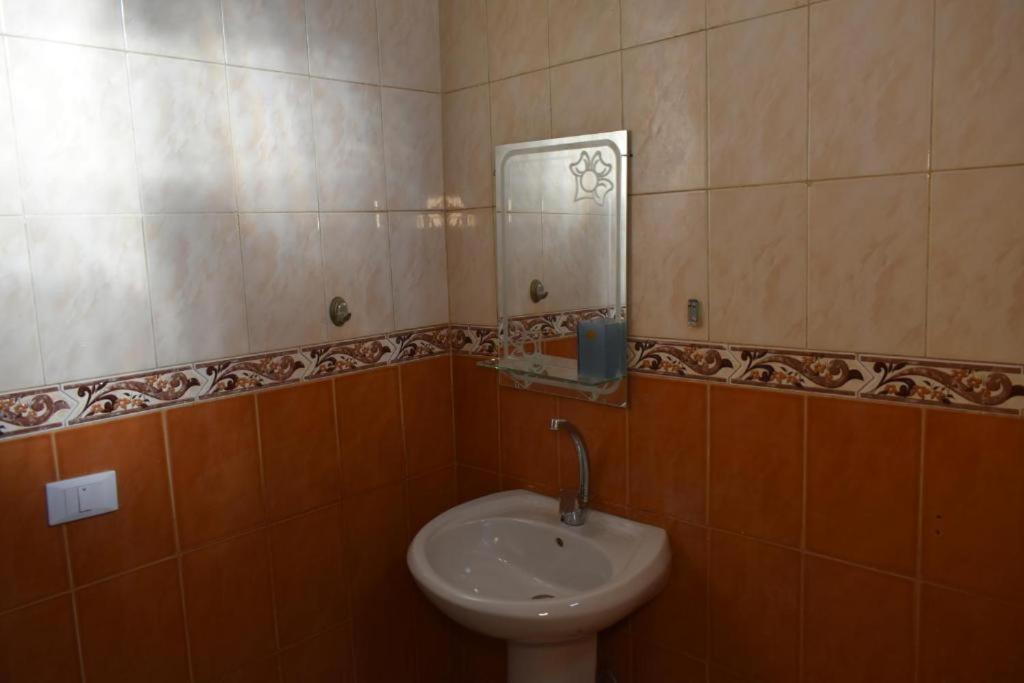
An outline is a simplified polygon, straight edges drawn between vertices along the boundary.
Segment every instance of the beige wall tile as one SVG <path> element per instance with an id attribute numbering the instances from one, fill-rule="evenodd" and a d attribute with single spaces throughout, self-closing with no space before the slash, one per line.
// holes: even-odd
<path id="1" fill-rule="evenodd" d="M 441 94 L 382 88 L 384 146 L 388 208 L 398 210 L 410 210 L 443 207 L 443 162 L 441 106 Z"/>
<path id="2" fill-rule="evenodd" d="M 637 196 L 631 198 L 630 247 L 629 327 L 631 335 L 678 339 L 708 339 L 707 321 L 702 319 L 698 327 L 687 326 L 687 302 L 691 297 L 700 300 L 702 310 L 707 306 L 708 245 L 707 232 L 707 197 L 704 191 Z"/>
<path id="3" fill-rule="evenodd" d="M 308 62 L 304 0 L 222 0 L 227 60 L 230 64 L 298 73 L 308 73 Z"/>
<path id="4" fill-rule="evenodd" d="M 547 0 L 487 0 L 489 63 L 490 80 L 496 80 L 549 66 Z"/>
<path id="5" fill-rule="evenodd" d="M 621 0 L 621 31 L 623 48 L 693 32 L 704 28 L 705 0 Z"/>
<path id="6" fill-rule="evenodd" d="M 939 0 L 937 4 L 934 94 L 933 168 L 947 168 L 1024 162 L 1024 15 L 1024 3 L 1014 0 L 976 0 L 972 2 L 957 0 Z"/>
<path id="7" fill-rule="evenodd" d="M 710 220 L 709 241 L 709 335 L 712 340 L 804 348 L 806 333 L 806 275 L 807 189 L 804 183 L 711 191 L 709 203 Z"/>
<path id="8" fill-rule="evenodd" d="M 619 49 L 620 26 L 619 11 L 619 0 L 549 0 L 549 27 L 550 33 L 549 44 L 551 64 L 557 64 L 601 54 Z"/>
<path id="9" fill-rule="evenodd" d="M 701 187 L 705 184 L 706 93 L 705 40 L 704 34 L 695 34 L 623 51 L 623 84 L 624 124 L 631 132 L 632 170 L 631 192 L 671 191 Z"/>
<path id="10" fill-rule="evenodd" d="M 401 330 L 445 323 L 449 320 L 445 242 L 445 227 L 443 214 L 435 214 L 404 212 L 391 212 L 389 216 L 390 242 L 390 256 L 396 329 Z"/>
<path id="11" fill-rule="evenodd" d="M 308 32 L 310 73 L 315 76 L 377 84 L 380 80 L 377 20 L 374 0 L 306 0 L 306 13 Z"/>
<path id="12" fill-rule="evenodd" d="M 5 51 L 0 48 L 0 103 L 7 103 L 6 106 L 0 106 L 0 215 L 21 213 L 22 209 L 20 193 L 18 165 L 14 124 L 11 114 L 10 101 L 10 93 L 7 77 L 7 67 Z"/>
<path id="13" fill-rule="evenodd" d="M 18 35 L 111 48 L 124 48 L 120 0 L 3 0 L 3 13 L 7 32 Z"/>
<path id="14" fill-rule="evenodd" d="M 928 183 L 926 175 L 915 175 L 814 183 L 809 190 L 808 275 L 808 347 L 819 349 L 917 355 L 923 354 L 925 345 L 925 307 L 927 279 Z"/>
<path id="15" fill-rule="evenodd" d="M 539 303 L 533 302 L 529 296 L 530 283 L 534 278 L 544 280 L 543 228 L 541 214 L 536 213 L 497 214 L 497 220 L 505 221 L 503 229 L 496 230 L 496 239 L 500 243 L 502 251 L 503 279 L 499 293 L 499 313 L 508 316 L 543 313 L 546 309 L 546 300 Z"/>
<path id="16" fill-rule="evenodd" d="M 143 218 L 156 343 L 157 364 L 162 366 L 243 354 L 248 350 L 239 230 L 235 214 L 183 214 L 151 215 Z"/>
<path id="17" fill-rule="evenodd" d="M 492 209 L 475 209 L 475 210 L 447 213 L 446 239 L 450 317 L 453 323 L 493 325 L 497 319 L 496 300 L 496 270 L 494 216 Z"/>
<path id="18" fill-rule="evenodd" d="M 0 221 L 0 263 L 3 269 L 3 275 L 0 279 L 0 308 L 3 312 L 3 323 L 0 327 L 0 347 L 5 350 L 0 356 L 0 392 L 41 385 L 44 381 L 37 329 L 32 287 L 32 278 L 24 219 L 20 217 L 2 217 Z"/>
<path id="19" fill-rule="evenodd" d="M 708 0 L 708 26 L 714 26 L 734 22 L 775 12 L 783 11 L 808 4 L 807 0 Z"/>
<path id="20" fill-rule="evenodd" d="M 382 85 L 440 92 L 441 88 L 440 47 L 438 9 L 437 0 L 377 0 Z"/>
<path id="21" fill-rule="evenodd" d="M 556 137 L 621 130 L 622 114 L 622 88 L 620 52 L 610 54 L 556 67 L 550 70 L 552 118 L 552 135 Z"/>
<path id="22" fill-rule="evenodd" d="M 1024 203 L 1024 168 L 1012 168 L 940 173 L 933 176 L 929 257 L 928 321 L 928 356 L 1020 363 L 1024 360 Z"/>
<path id="23" fill-rule="evenodd" d="M 241 233 L 250 349 L 253 353 L 325 341 L 327 315 L 322 272 L 322 252 L 317 213 L 262 213 L 239 215 Z"/>
<path id="24" fill-rule="evenodd" d="M 488 77 L 487 15 L 486 0 L 440 0 L 440 25 L 442 84 L 445 92 L 486 82 Z"/>
<path id="25" fill-rule="evenodd" d="M 710 184 L 715 187 L 796 180 L 806 178 L 807 102 L 807 10 L 802 9 L 764 17 L 713 30 L 708 33 L 709 66 Z"/>
<path id="26" fill-rule="evenodd" d="M 809 165 L 812 179 L 927 170 L 929 152 L 932 13 L 932 0 L 836 0 L 811 6 L 810 101 Z"/>
<path id="27" fill-rule="evenodd" d="M 318 79 L 312 79 L 314 129 L 316 146 L 319 195 L 319 207 L 321 211 L 362 211 L 383 210 L 386 206 L 386 197 L 380 87 Z"/>
<path id="28" fill-rule="evenodd" d="M 490 134 L 490 112 L 489 89 L 486 84 L 444 95 L 443 103 L 444 135 L 444 171 L 446 206 L 453 209 L 490 206 L 494 203 L 492 168 L 492 150 Z"/>
<path id="29" fill-rule="evenodd" d="M 36 309 L 46 383 L 53 383 L 105 375 L 125 373 L 155 367 L 155 354 L 142 225 L 139 216 L 110 216 L 72 217 L 31 217 L 28 222 L 28 235 Z"/>
<path id="30" fill-rule="evenodd" d="M 491 83 L 490 87 L 491 101 L 491 118 L 492 144 L 496 146 L 506 144 L 548 138 L 551 134 L 551 121 L 549 75 L 548 71 L 542 71 Z"/>
<path id="31" fill-rule="evenodd" d="M 325 300 L 329 302 L 337 295 L 346 298 L 352 318 L 342 326 L 327 325 L 327 337 L 332 340 L 349 339 L 388 332 L 394 329 L 393 306 L 389 250 L 389 232 L 386 212 L 372 213 L 321 213 L 320 220 L 323 236 Z"/>
<path id="32" fill-rule="evenodd" d="M 128 50 L 219 62 L 224 62 L 223 26 L 220 0 L 177 0 L 171 3 L 164 0 L 123 0 L 125 29 Z"/>

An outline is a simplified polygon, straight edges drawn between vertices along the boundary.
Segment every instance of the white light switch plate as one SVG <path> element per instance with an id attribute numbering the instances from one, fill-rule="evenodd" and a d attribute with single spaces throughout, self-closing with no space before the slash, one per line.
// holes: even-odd
<path id="1" fill-rule="evenodd" d="M 46 490 L 49 526 L 53 526 L 118 510 L 116 471 L 106 471 L 89 475 L 47 483 Z"/>

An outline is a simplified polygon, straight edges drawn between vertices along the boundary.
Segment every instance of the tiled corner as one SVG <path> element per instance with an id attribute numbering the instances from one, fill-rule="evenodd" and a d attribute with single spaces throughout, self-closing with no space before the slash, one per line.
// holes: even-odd
<path id="1" fill-rule="evenodd" d="M 296 73 L 308 73 L 308 68 L 304 0 L 222 0 L 227 62 L 236 65 Z"/>
<path id="2" fill-rule="evenodd" d="M 482 85 L 443 95 L 445 205 L 449 209 L 477 208 L 494 204 L 494 188 L 492 160 L 490 96 L 488 85 Z"/>
<path id="3" fill-rule="evenodd" d="M 328 338 L 332 340 L 350 339 L 386 333 L 394 329 L 393 302 L 389 248 L 388 214 L 382 213 L 331 213 L 321 215 L 324 261 L 329 266 L 324 272 L 325 298 L 328 302 L 336 296 L 344 297 L 353 317 L 341 327 L 328 326 Z"/>
<path id="4" fill-rule="evenodd" d="M 488 79 L 487 8 L 486 0 L 440 0 L 439 5 L 442 83 L 444 92 L 485 83 Z"/>
<path id="5" fill-rule="evenodd" d="M 441 95 L 407 90 L 385 88 L 381 91 L 383 111 L 384 154 L 387 184 L 388 210 L 422 210 L 442 208 L 444 192 L 443 181 L 442 108 Z"/>
<path id="6" fill-rule="evenodd" d="M 552 134 L 557 137 L 595 133 L 617 130 L 622 127 L 622 81 L 620 52 L 610 54 L 552 68 L 550 73 L 551 85 Z"/>
<path id="7" fill-rule="evenodd" d="M 445 239 L 447 258 L 450 318 L 453 322 L 491 325 L 497 320 L 496 301 L 496 276 L 494 214 L 490 208 L 448 213 Z"/>
<path id="8" fill-rule="evenodd" d="M 439 38 L 439 9 L 437 0 L 377 0 L 378 30 L 380 38 L 381 83 L 385 86 L 408 88 L 437 92 L 441 91 L 441 72 Z"/>
<path id="9" fill-rule="evenodd" d="M 218 0 L 179 0 L 175 2 L 166 2 L 162 0 L 124 0 L 123 5 L 127 50 L 214 62 L 224 62 L 223 27 L 221 5 Z"/>
<path id="10" fill-rule="evenodd" d="M 389 214 L 391 275 L 395 310 L 395 327 L 400 330 L 444 323 L 448 321 L 448 300 L 444 217 L 440 214 L 394 212 Z"/>
<path id="11" fill-rule="evenodd" d="M 375 84 L 380 83 L 379 54 L 376 9 L 374 0 L 307 0 L 305 9 L 309 44 L 309 67 L 312 76 Z"/>

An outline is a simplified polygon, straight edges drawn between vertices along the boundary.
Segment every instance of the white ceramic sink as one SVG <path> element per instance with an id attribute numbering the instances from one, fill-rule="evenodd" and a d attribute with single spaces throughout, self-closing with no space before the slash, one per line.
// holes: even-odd
<path id="1" fill-rule="evenodd" d="M 662 529 L 591 510 L 583 526 L 571 527 L 560 523 L 557 500 L 521 489 L 486 496 L 449 509 L 421 529 L 407 552 L 408 565 L 419 587 L 438 608 L 469 629 L 509 641 L 509 680 L 539 682 L 594 681 L 596 633 L 626 616 L 661 590 L 671 561 L 667 536 Z"/>

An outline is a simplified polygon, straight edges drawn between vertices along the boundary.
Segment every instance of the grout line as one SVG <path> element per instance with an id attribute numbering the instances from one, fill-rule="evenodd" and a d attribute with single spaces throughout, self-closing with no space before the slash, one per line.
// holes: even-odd
<path id="1" fill-rule="evenodd" d="M 915 569 L 914 597 L 913 632 L 913 669 L 915 682 L 920 679 L 921 635 L 921 612 L 923 571 L 924 493 L 925 468 L 927 429 L 927 410 L 920 409 L 920 441 L 918 459 L 917 523 Z"/>
<path id="2" fill-rule="evenodd" d="M 929 309 L 931 277 L 931 242 L 934 163 L 934 126 L 935 92 L 936 51 L 935 46 L 937 38 L 937 0 L 932 1 L 932 27 L 931 36 L 929 112 L 929 141 L 927 167 L 929 171 L 927 177 L 927 218 L 925 240 L 925 278 L 923 316 L 924 355 L 928 354 L 930 345 L 929 332 Z"/>
<path id="3" fill-rule="evenodd" d="M 74 574 L 73 570 L 67 524 L 62 524 L 60 528 L 65 562 L 68 590 L 58 595 L 68 595 L 71 602 L 73 625 L 79 668 L 80 680 L 85 683 L 86 679 L 84 664 L 84 650 L 82 645 L 81 628 L 76 596 Z M 54 474 L 57 480 L 61 479 L 57 444 L 55 434 L 51 433 L 49 437 Z M 48 600 L 53 599 L 59 596 L 47 596 L 35 602 L 20 606 L 14 609 L 22 608 Z"/>

